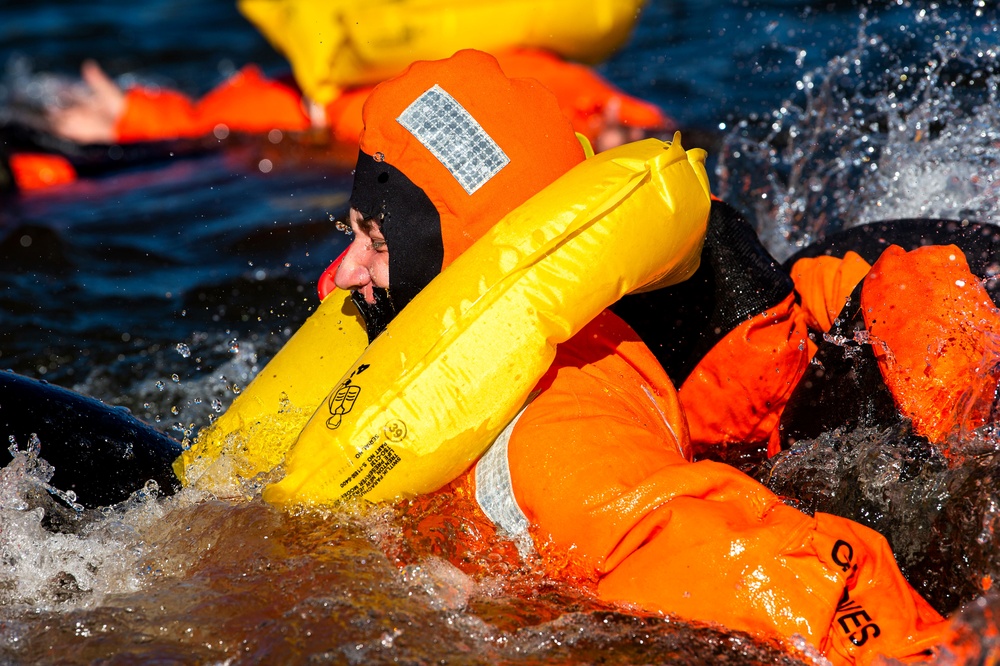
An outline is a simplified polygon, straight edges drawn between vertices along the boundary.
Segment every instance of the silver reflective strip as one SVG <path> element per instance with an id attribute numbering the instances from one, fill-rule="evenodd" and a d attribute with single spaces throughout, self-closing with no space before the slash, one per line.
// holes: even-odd
<path id="1" fill-rule="evenodd" d="M 449 94 L 438 85 L 434 85 L 409 105 L 396 120 L 435 156 L 456 179 L 466 192 L 471 195 L 509 163 L 509 159 L 496 143 L 468 111 Z"/>
<path id="2" fill-rule="evenodd" d="M 481 509 L 492 522 L 510 535 L 515 537 L 527 534 L 528 520 L 518 505 L 514 496 L 508 461 L 508 444 L 511 434 L 521 414 L 520 414 L 506 427 L 478 462 L 475 469 L 476 499 Z"/>

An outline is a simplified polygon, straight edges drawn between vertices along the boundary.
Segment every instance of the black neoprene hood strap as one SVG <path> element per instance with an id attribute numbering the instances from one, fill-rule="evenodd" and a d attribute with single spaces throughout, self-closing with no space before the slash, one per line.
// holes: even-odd
<path id="1" fill-rule="evenodd" d="M 367 219 L 372 218 L 379 223 L 389 254 L 389 296 L 396 312 L 400 311 L 441 271 L 444 255 L 440 216 L 427 194 L 398 169 L 384 161 L 359 151 L 350 203 Z"/>

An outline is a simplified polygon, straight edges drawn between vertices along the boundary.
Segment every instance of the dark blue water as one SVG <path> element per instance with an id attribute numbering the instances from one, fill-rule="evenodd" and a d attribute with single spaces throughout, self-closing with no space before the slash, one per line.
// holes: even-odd
<path id="1" fill-rule="evenodd" d="M 244 339 L 298 322 L 304 312 L 291 304 L 337 252 L 339 239 L 324 222 L 342 211 L 347 169 L 278 154 L 274 171 L 265 175 L 256 168 L 264 146 L 116 172 L 50 193 L 6 201 L 0 211 L 4 263 L 22 270 L 3 276 L 4 321 L 0 324 L 0 364 L 27 374 L 82 382 L 79 373 L 112 364 L 123 354 L 126 365 L 137 362 L 134 356 L 203 331 L 204 319 L 228 326 L 232 336 Z M 767 114 L 795 91 L 792 84 L 806 71 L 847 50 L 862 19 L 857 3 L 703 2 L 652 2 L 641 18 L 632 42 L 599 70 L 624 90 L 661 104 L 681 125 L 708 132 L 702 139 L 711 147 L 736 120 Z M 74 76 L 82 59 L 95 56 L 114 76 L 162 83 L 199 96 L 249 61 L 278 76 L 286 71 L 283 61 L 229 3 L 128 2 L 68 3 L 6 3 L 0 6 L 0 63 L 8 63 L 8 94 L 37 72 Z M 875 7 L 871 12 L 912 16 L 912 8 Z M 275 288 L 267 304 L 240 294 Z M 234 281 L 250 283 L 233 294 Z M 272 308 L 292 318 L 286 323 Z"/>
<path id="2" fill-rule="evenodd" d="M 261 663 L 465 660 L 478 663 L 607 660 L 613 664 L 667 659 L 699 664 L 726 656 L 744 663 L 779 663 L 780 652 L 723 631 L 611 613 L 570 588 L 544 582 L 534 570 L 462 572 L 438 558 L 440 546 L 414 545 L 405 507 L 382 507 L 364 515 L 286 516 L 261 505 L 185 495 L 173 500 L 144 499 L 106 514 L 64 518 L 76 527 L 62 535 L 30 507 L 43 505 L 29 469 L 0 478 L 0 661 L 18 663 Z M 316 306 L 315 279 L 346 242 L 328 220 L 344 212 L 351 168 L 308 146 L 248 139 L 210 148 L 185 145 L 140 164 L 98 154 L 93 177 L 47 191 L 0 199 L 0 366 L 55 382 L 121 405 L 177 438 L 192 435 L 232 399 Z M 1000 131 L 996 110 L 997 9 L 984 3 L 840 2 L 652 0 L 627 46 L 598 69 L 618 87 L 659 104 L 712 153 L 713 188 L 748 213 L 779 257 L 832 229 L 903 214 L 971 215 L 991 222 L 999 200 L 993 185 Z M 963 621 L 987 650 L 996 601 L 984 580 L 1000 573 L 994 529 L 1000 498 L 993 492 L 995 440 L 980 436 L 965 463 L 920 459 L 900 444 L 869 440 L 826 442 L 775 467 L 770 482 L 808 507 L 843 513 L 886 531 L 910 580 L 945 612 L 969 604 Z M 199 96 L 247 62 L 274 75 L 287 73 L 284 62 L 229 3 L 176 0 L 65 2 L 0 2 L 0 115 L 37 83 L 75 75 L 83 58 L 95 57 L 119 80 L 157 82 Z M 933 141 L 915 139 L 913 124 L 936 126 Z"/>

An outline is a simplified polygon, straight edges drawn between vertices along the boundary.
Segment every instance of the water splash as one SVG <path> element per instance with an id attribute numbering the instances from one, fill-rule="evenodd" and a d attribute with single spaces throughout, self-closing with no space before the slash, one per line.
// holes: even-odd
<path id="1" fill-rule="evenodd" d="M 742 119 L 726 137 L 717 172 L 720 197 L 750 213 L 767 248 L 780 260 L 832 232 L 873 221 L 906 217 L 940 217 L 999 222 L 1000 187 L 994 174 L 1000 161 L 1000 121 L 996 117 L 1000 46 L 997 28 L 975 31 L 954 28 L 966 24 L 941 10 L 914 9 L 910 21 L 869 16 L 865 9 L 854 48 L 816 70 L 804 73 L 796 85 L 797 93 L 768 116 Z"/>
<path id="2" fill-rule="evenodd" d="M 99 511 L 87 511 L 76 502 L 73 492 L 59 490 L 48 484 L 56 470 L 41 457 L 42 444 L 35 437 L 25 451 L 11 445 L 13 460 L 0 471 L 0 567 L 0 604 L 9 612 L 30 608 L 36 610 L 90 607 L 100 603 L 107 595 L 137 590 L 142 582 L 135 565 L 144 550 L 134 531 L 138 526 L 162 515 L 154 501 L 158 490 L 154 482 L 117 507 Z"/>

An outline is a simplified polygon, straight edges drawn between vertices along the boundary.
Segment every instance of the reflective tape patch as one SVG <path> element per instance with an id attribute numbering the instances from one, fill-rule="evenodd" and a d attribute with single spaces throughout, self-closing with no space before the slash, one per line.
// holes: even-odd
<path id="1" fill-rule="evenodd" d="M 456 179 L 466 192 L 471 195 L 509 163 L 510 159 L 468 111 L 449 94 L 438 85 L 434 85 L 409 105 L 396 120 L 435 156 Z"/>
<path id="2" fill-rule="evenodd" d="M 515 537 L 527 535 L 528 527 L 528 520 L 518 505 L 514 496 L 508 460 L 508 442 L 519 415 L 508 425 L 477 463 L 475 468 L 476 500 L 484 514 L 498 527 Z"/>

